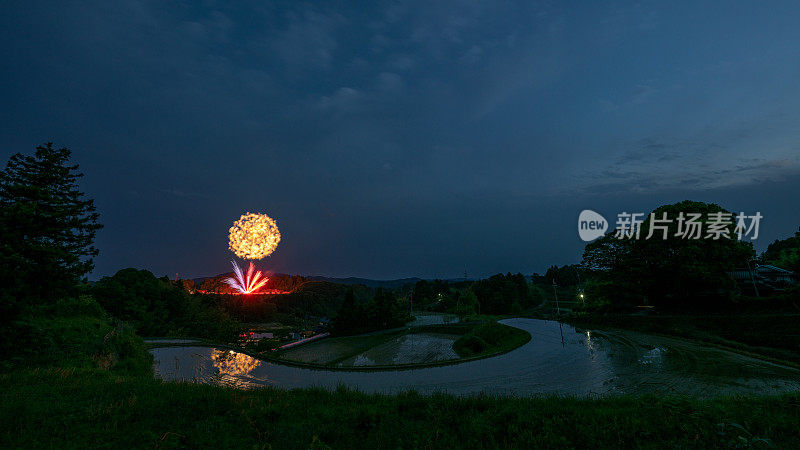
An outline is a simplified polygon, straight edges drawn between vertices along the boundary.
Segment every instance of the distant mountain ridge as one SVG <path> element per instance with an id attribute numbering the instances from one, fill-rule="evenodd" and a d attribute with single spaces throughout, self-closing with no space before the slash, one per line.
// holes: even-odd
<path id="1" fill-rule="evenodd" d="M 315 281 L 325 281 L 347 285 L 364 285 L 368 287 L 376 288 L 380 287 L 392 289 L 401 287 L 408 284 L 415 284 L 423 279 L 417 277 L 388 280 L 376 280 L 354 277 L 339 278 L 320 276 L 308 276 L 307 279 Z"/>

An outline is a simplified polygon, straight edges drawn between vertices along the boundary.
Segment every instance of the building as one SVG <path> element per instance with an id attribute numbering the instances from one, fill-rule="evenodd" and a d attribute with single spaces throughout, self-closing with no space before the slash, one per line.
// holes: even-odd
<path id="1" fill-rule="evenodd" d="M 775 266 L 767 264 L 756 264 L 752 269 L 748 268 L 740 268 L 728 273 L 736 280 L 743 292 L 749 294 L 769 294 L 782 291 L 793 284 L 798 282 L 798 275 L 791 271 Z M 754 284 L 759 291 L 755 292 Z"/>

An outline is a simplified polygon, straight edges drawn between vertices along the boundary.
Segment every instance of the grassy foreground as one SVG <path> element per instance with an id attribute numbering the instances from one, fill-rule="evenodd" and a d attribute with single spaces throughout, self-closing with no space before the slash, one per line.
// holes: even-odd
<path id="1" fill-rule="evenodd" d="M 446 395 L 423 396 L 412 392 L 398 395 L 369 395 L 342 389 L 336 391 L 267 389 L 244 391 L 214 386 L 159 382 L 152 377 L 150 356 L 140 338 L 125 327 L 116 326 L 88 302 L 85 308 L 71 304 L 63 312 L 49 311 L 49 317 L 31 317 L 25 325 L 33 332 L 25 347 L 29 351 L 0 369 L 0 448 L 344 448 L 496 448 L 500 447 L 615 448 L 651 447 L 738 448 L 759 447 L 800 448 L 800 394 L 771 397 L 721 398 L 709 400 L 650 397 L 618 397 L 591 399 L 553 397 L 539 398 L 457 397 Z M 504 337 L 504 328 L 489 326 L 472 333 L 487 343 Z"/>
<path id="2" fill-rule="evenodd" d="M 98 370 L 49 368 L 18 371 L 0 376 L 0 445 L 4 448 L 52 447 L 171 448 L 178 447 L 235 448 L 401 448 L 528 447 L 535 446 L 592 448 L 671 447 L 800 447 L 800 396 L 695 400 L 651 397 L 637 398 L 578 399 L 553 397 L 520 399 L 488 397 L 459 398 L 445 395 L 423 396 L 413 393 L 391 396 L 363 394 L 342 389 L 337 391 L 268 389 L 247 391 L 200 385 L 163 383 L 140 376 L 119 376 Z"/>

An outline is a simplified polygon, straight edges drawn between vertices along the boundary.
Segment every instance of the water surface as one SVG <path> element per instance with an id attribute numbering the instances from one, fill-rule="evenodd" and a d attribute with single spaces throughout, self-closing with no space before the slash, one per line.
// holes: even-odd
<path id="1" fill-rule="evenodd" d="M 453 344 L 459 337 L 458 335 L 439 333 L 422 332 L 403 335 L 367 350 L 353 357 L 344 360 L 337 365 L 342 367 L 363 366 L 374 366 L 404 364 L 427 363 L 454 359 L 458 359 L 458 355 L 453 349 Z"/>
<path id="2" fill-rule="evenodd" d="M 333 388 L 341 384 L 364 391 L 389 393 L 413 389 L 425 393 L 441 391 L 457 394 L 473 394 L 482 393 L 525 396 L 540 394 L 589 395 L 669 393 L 708 397 L 722 394 L 775 393 L 800 390 L 800 371 L 723 350 L 705 347 L 693 342 L 624 331 L 586 331 L 552 321 L 516 318 L 503 320 L 502 323 L 524 329 L 532 335 L 531 341 L 514 351 L 495 357 L 453 365 L 410 370 L 371 372 L 310 370 L 262 361 L 237 352 L 206 347 L 168 347 L 152 349 L 155 361 L 154 370 L 164 380 L 182 380 L 232 385 L 245 388 L 268 386 L 287 388 L 318 387 Z"/>

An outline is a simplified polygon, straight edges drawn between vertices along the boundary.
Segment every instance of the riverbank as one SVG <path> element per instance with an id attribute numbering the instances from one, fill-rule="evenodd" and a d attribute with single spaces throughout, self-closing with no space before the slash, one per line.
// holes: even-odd
<path id="1" fill-rule="evenodd" d="M 677 397 L 621 397 L 593 399 L 562 397 L 528 398 L 425 396 L 411 392 L 395 395 L 369 395 L 342 389 L 331 392 L 317 389 L 287 390 L 269 388 L 252 391 L 183 383 L 162 383 L 147 377 L 115 375 L 99 370 L 53 368 L 18 371 L 0 376 L 3 394 L 0 398 L 0 444 L 5 448 L 59 447 L 164 448 L 187 447 L 224 448 L 349 448 L 426 447 L 449 448 L 523 447 L 628 448 L 642 446 L 671 447 L 720 447 L 771 444 L 779 448 L 800 447 L 800 396 L 795 394 L 771 397 L 726 397 L 701 401 Z"/>
<path id="2" fill-rule="evenodd" d="M 647 316 L 635 315 L 611 314 L 602 315 L 582 314 L 562 315 L 559 319 L 566 323 L 585 328 L 616 329 L 630 330 L 644 333 L 688 339 L 715 347 L 793 367 L 800 368 L 800 314 L 726 314 L 704 315 L 651 315 Z"/>

